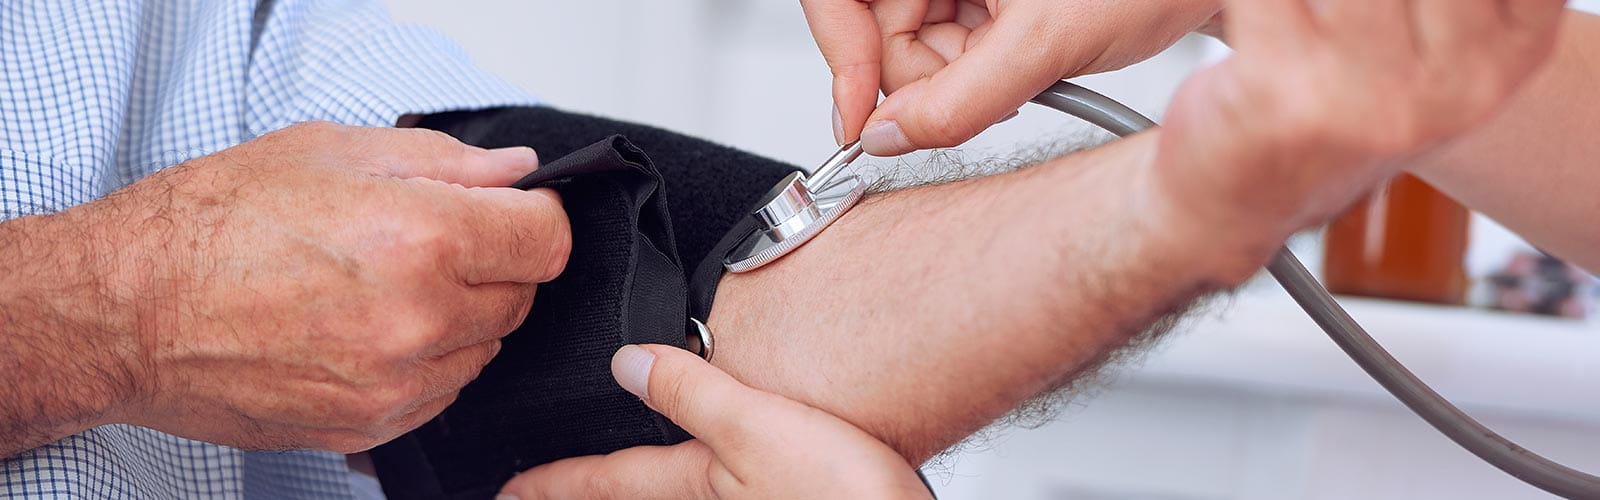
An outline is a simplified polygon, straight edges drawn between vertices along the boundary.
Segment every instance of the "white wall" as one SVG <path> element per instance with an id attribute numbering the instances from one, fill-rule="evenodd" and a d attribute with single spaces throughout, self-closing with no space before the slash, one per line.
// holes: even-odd
<path id="1" fill-rule="evenodd" d="M 796 1 L 686 0 L 590 0 L 573 2 L 493 0 L 388 0 L 398 19 L 435 26 L 467 47 L 478 63 L 560 107 L 659 125 L 723 142 L 806 166 L 819 163 L 833 152 L 828 71 L 811 40 Z M 1175 85 L 1193 66 L 1200 48 L 1188 43 L 1175 55 L 1122 74 L 1087 79 L 1090 84 L 1151 114 L 1158 114 Z M 1048 110 L 1033 109 L 985 137 L 981 144 L 1005 144 L 1018 140 L 1045 140 L 1078 126 Z"/>
<path id="2" fill-rule="evenodd" d="M 1394 403 L 1347 399 L 1325 394 L 1266 392 L 1223 384 L 1183 384 L 1132 377 L 1061 421 L 1040 429 L 1011 432 L 988 447 L 965 453 L 933 474 L 943 499 L 1082 499 L 1461 498 L 1539 498 L 1543 496 L 1467 456 Z M 433 25 L 461 42 L 480 63 L 560 107 L 660 125 L 809 167 L 833 152 L 827 70 L 812 44 L 795 0 L 388 0 L 399 19 Z M 1215 51 L 1191 39 L 1153 61 L 1116 73 L 1081 81 L 1156 117 L 1180 79 Z M 1537 450 L 1600 471 L 1600 423 L 1563 421 L 1505 413 L 1489 415 L 1490 421 Z M 1061 139 L 1088 129 L 1050 111 L 1032 108 L 969 144 L 970 157 L 1008 154 L 1016 145 Z M 1570 391 L 1574 397 L 1594 397 L 1594 387 L 1545 388 Z"/>

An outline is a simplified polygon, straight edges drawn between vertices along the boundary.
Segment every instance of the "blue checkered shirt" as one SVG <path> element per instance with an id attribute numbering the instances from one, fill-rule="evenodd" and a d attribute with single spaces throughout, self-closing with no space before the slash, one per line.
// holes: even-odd
<path id="1" fill-rule="evenodd" d="M 0 219 L 54 212 L 95 199 L 162 168 L 205 155 L 299 121 L 324 120 L 357 125 L 393 125 L 401 115 L 533 103 L 527 94 L 471 65 L 461 50 L 431 30 L 394 23 L 375 0 L 0 0 Z M 159 498 L 351 498 L 351 477 L 342 456 L 325 452 L 250 452 L 194 441 L 126 425 L 108 425 L 0 461 L 0 497 Z"/>

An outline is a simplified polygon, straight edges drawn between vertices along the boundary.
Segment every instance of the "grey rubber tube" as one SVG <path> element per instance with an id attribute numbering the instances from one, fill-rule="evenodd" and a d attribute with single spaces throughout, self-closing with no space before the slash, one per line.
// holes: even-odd
<path id="1" fill-rule="evenodd" d="M 1451 440 L 1483 460 L 1526 483 L 1562 497 L 1581 499 L 1600 499 L 1600 478 L 1559 464 L 1522 447 L 1490 430 L 1439 395 L 1395 359 L 1350 316 L 1287 248 L 1281 248 L 1268 264 L 1267 270 L 1318 325 L 1365 371 L 1396 398 Z M 1031 101 L 1082 119 L 1121 137 L 1154 127 L 1153 121 L 1117 101 L 1062 80 Z"/>
<path id="2" fill-rule="evenodd" d="M 1032 102 L 1060 111 L 1088 122 L 1120 137 L 1131 135 L 1155 127 L 1155 122 L 1134 110 L 1113 99 L 1067 81 L 1060 81 L 1032 99 Z"/>

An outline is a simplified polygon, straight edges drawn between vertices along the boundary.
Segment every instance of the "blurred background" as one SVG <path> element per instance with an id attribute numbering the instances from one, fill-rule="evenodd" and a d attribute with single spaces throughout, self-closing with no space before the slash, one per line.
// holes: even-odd
<path id="1" fill-rule="evenodd" d="M 1034 429 L 994 429 L 925 467 L 942 499 L 1138 499 L 1549 498 L 1464 453 L 1394 401 L 1340 352 L 1272 283 L 1260 280 L 1208 306 L 1136 363 L 1114 368 L 1108 380 L 1067 405 L 1059 417 Z M 1397 184 L 1328 229 L 1297 237 L 1292 245 L 1313 270 L 1322 270 L 1325 254 L 1350 310 L 1384 345 L 1439 391 L 1506 436 L 1547 456 L 1591 472 L 1600 471 L 1600 324 L 1593 320 L 1594 279 L 1549 259 L 1488 219 L 1446 206 L 1449 200 Z M 454 0 L 387 0 L 399 20 L 433 26 L 456 39 L 480 64 L 558 107 L 662 126 L 810 167 L 833 152 L 828 73 L 794 0 Z M 1077 80 L 1157 118 L 1185 75 L 1227 55 L 1225 46 L 1194 36 L 1145 64 Z M 1104 136 L 1052 111 L 1033 107 L 961 148 L 966 161 L 1007 160 L 1021 149 Z M 1424 289 L 1396 289 L 1384 279 L 1417 272 L 1407 283 Z M 921 158 L 873 161 L 921 166 Z M 1594 12 L 1600 0 L 1573 2 Z"/>

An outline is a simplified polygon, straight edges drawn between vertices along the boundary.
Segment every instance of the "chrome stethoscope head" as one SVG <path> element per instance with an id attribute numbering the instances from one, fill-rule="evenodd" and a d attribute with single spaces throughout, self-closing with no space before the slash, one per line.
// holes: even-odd
<path id="1" fill-rule="evenodd" d="M 810 240 L 846 212 L 863 197 L 867 189 L 866 183 L 854 174 L 841 175 L 847 166 L 863 153 L 858 141 L 842 147 L 810 176 L 798 171 L 789 175 L 763 197 L 751 214 L 758 224 L 758 230 L 746 237 L 729 255 L 724 262 L 725 269 L 737 273 L 752 270 L 774 261 Z"/>

